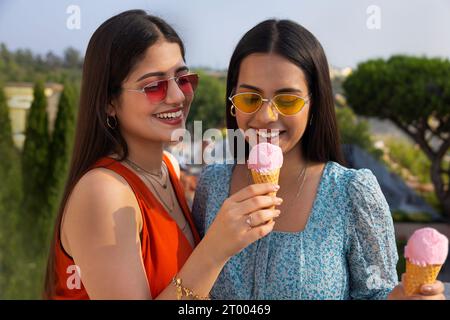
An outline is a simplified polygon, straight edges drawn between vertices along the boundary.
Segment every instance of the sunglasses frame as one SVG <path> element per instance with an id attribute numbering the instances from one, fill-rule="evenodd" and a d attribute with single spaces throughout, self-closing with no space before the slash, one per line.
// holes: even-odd
<path id="1" fill-rule="evenodd" d="M 307 95 L 306 98 L 293 94 L 287 93 L 281 93 L 277 94 L 271 98 L 270 99 L 264 98 L 263 98 L 261 94 L 254 92 L 242 92 L 233 95 L 229 97 L 228 98 L 234 107 L 241 112 L 247 114 L 253 114 L 259 111 L 264 104 L 265 102 L 269 102 L 270 104 L 274 106 L 278 113 L 282 115 L 287 117 L 296 115 L 303 110 L 304 106 L 310 101 L 311 97 L 310 95 Z M 293 114 L 289 115 L 287 115 L 281 112 L 278 107 L 274 101 L 274 98 L 284 95 L 294 96 L 304 101 L 304 105 L 302 106 L 300 110 Z M 260 105 L 255 111 L 251 112 L 247 112 L 243 111 L 236 106 L 233 101 L 233 98 L 239 95 L 243 95 L 244 94 L 249 94 L 258 95 L 261 99 L 262 103 Z"/>
<path id="2" fill-rule="evenodd" d="M 199 77 L 197 73 L 187 73 L 189 74 L 185 74 L 164 79 L 157 80 L 150 83 L 144 86 L 143 88 L 139 89 L 131 89 L 125 88 L 126 91 L 137 92 L 144 93 L 147 97 L 147 93 L 145 91 L 146 88 L 150 86 L 154 85 L 160 82 L 167 82 L 167 83 L 172 80 L 175 80 L 176 83 L 179 88 L 183 93 L 185 95 L 178 82 L 180 78 L 181 78 L 194 75 L 197 77 L 197 84 L 195 88 L 193 88 L 193 95 L 198 85 L 198 83 Z M 158 101 L 154 102 L 155 103 L 159 103 L 164 100 L 166 99 L 167 95 L 167 89 L 164 97 Z"/>

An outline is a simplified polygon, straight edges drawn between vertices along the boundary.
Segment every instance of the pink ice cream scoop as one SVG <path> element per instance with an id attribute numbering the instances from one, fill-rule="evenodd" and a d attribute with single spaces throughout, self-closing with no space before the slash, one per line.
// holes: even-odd
<path id="1" fill-rule="evenodd" d="M 405 247 L 404 256 L 412 263 L 419 266 L 434 265 L 442 265 L 446 260 L 448 252 L 448 241 L 447 237 L 432 228 L 423 228 L 415 231 L 408 241 L 407 245 Z"/>
<path id="2" fill-rule="evenodd" d="M 281 148 L 275 145 L 270 143 L 264 142 L 256 145 L 251 149 L 248 160 L 248 169 L 260 172 L 269 172 L 281 168 L 283 161 L 283 156 Z"/>

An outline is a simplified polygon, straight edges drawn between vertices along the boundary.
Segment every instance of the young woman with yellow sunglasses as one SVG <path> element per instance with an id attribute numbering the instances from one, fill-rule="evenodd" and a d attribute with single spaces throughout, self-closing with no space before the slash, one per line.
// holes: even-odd
<path id="1" fill-rule="evenodd" d="M 396 264 L 398 259 L 391 213 L 375 176 L 368 169 L 354 170 L 343 166 L 327 59 L 319 42 L 309 31 L 294 22 L 286 20 L 266 20 L 248 31 L 238 44 L 231 58 L 228 70 L 226 112 L 228 129 L 240 129 L 246 133 L 246 156 L 248 156 L 248 143 L 268 140 L 279 144 L 284 154 L 284 162 L 280 174 L 278 195 L 285 200 L 278 208 L 282 214 L 276 218 L 273 231 L 263 238 L 248 246 L 228 261 L 221 272 L 211 292 L 214 298 L 223 299 L 406 299 L 397 277 Z M 204 234 L 212 224 L 223 200 L 252 182 L 246 164 L 240 164 L 235 148 L 236 165 L 217 164 L 206 167 L 201 176 L 194 201 L 193 212 L 200 233 Z M 443 285 L 438 280 L 420 295 L 407 298 L 416 299 L 443 299 Z M 247 217 L 251 227 L 259 227 L 258 214 L 252 213 Z"/>

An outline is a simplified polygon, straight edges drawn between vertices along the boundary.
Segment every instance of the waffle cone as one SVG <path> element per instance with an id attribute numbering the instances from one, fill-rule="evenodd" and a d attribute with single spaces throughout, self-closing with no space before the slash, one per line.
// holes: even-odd
<path id="1" fill-rule="evenodd" d="M 256 184 L 265 183 L 269 183 L 278 184 L 279 179 L 280 169 L 278 169 L 271 171 L 262 173 L 255 170 L 250 170 L 252 175 L 253 181 Z M 275 196 L 276 192 L 275 191 L 268 194 L 274 196 Z M 269 209 L 273 209 L 276 207 L 274 206 L 273 206 Z"/>
<path id="2" fill-rule="evenodd" d="M 412 295 L 420 293 L 420 287 L 425 284 L 431 284 L 435 282 L 442 265 L 432 265 L 422 266 L 416 265 L 406 260 L 406 272 L 404 280 L 404 286 L 405 294 L 409 296 Z"/>

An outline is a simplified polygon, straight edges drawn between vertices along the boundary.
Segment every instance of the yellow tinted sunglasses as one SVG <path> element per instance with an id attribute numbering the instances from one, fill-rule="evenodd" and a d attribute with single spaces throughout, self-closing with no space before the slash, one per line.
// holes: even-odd
<path id="1" fill-rule="evenodd" d="M 293 94 L 285 93 L 275 95 L 271 99 L 267 99 L 263 98 L 260 94 L 253 92 L 247 92 L 243 93 L 239 93 L 228 98 L 236 108 L 240 111 L 244 113 L 250 114 L 258 111 L 265 102 L 271 103 L 277 110 L 281 114 L 285 116 L 289 116 L 294 115 L 301 111 L 311 97 L 307 96 L 307 99 Z"/>

